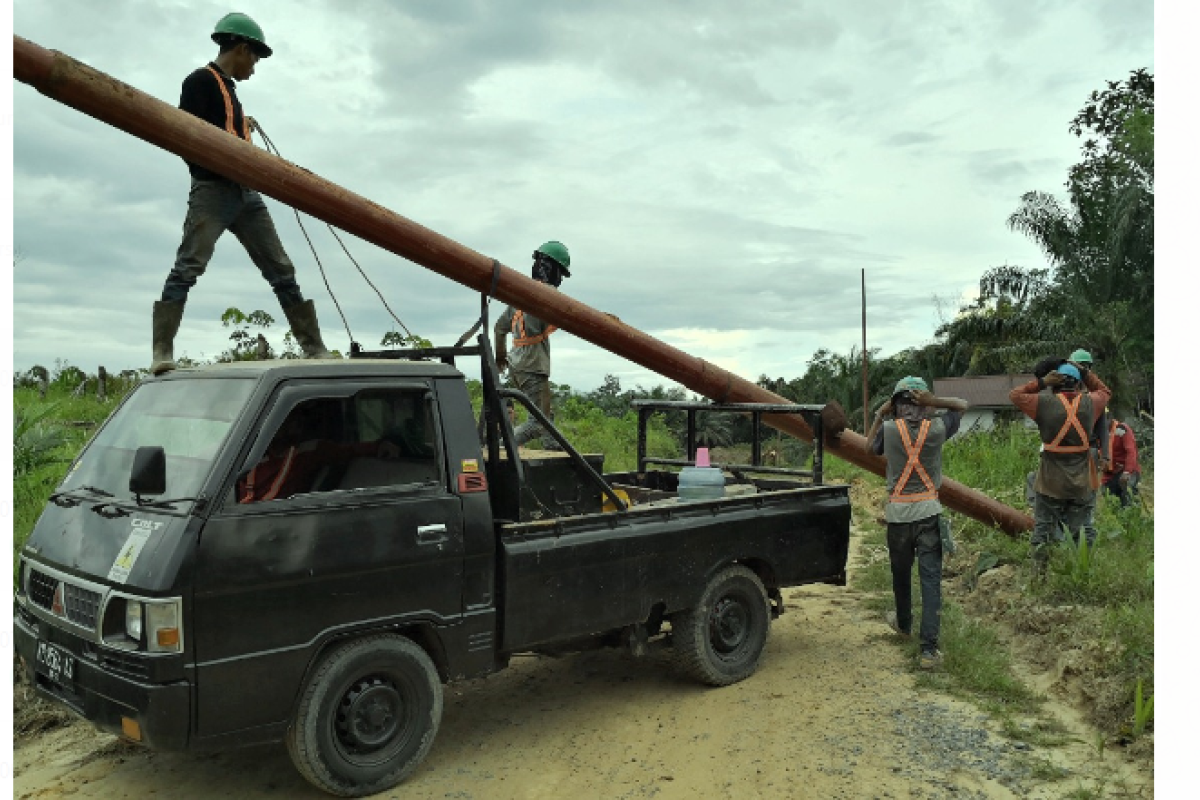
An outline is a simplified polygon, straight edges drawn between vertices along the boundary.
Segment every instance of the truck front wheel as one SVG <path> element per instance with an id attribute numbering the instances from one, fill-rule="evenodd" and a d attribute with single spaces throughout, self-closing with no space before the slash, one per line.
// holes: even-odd
<path id="1" fill-rule="evenodd" d="M 336 796 L 353 797 L 377 793 L 398 784 L 413 772 L 430 749 L 440 724 L 443 705 L 442 688 L 434 663 L 422 649 L 409 639 L 392 635 L 380 635 L 350 642 L 334 649 L 321 662 L 301 698 L 295 719 L 287 735 L 288 750 L 295 767 L 313 785 Z"/>
<path id="2" fill-rule="evenodd" d="M 770 616 L 767 593 L 759 577 L 751 570 L 742 566 L 732 566 L 717 574 L 707 585 L 696 607 L 673 615 L 671 624 L 677 663 L 683 672 L 704 683 L 716 686 L 729 685 L 749 677 L 756 670 L 768 635 Z"/>

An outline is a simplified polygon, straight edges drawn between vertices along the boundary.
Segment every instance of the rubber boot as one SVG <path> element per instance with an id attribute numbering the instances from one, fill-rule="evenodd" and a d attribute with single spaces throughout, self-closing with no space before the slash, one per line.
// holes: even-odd
<path id="1" fill-rule="evenodd" d="M 283 309 L 297 342 L 301 348 L 305 357 L 311 359 L 333 359 L 338 357 L 327 349 L 322 340 L 316 315 L 315 306 L 312 300 L 308 300 L 301 303 Z"/>
<path id="2" fill-rule="evenodd" d="M 185 306 L 184 302 L 158 301 L 153 305 L 152 328 L 152 362 L 150 370 L 153 375 L 158 375 L 176 368 L 173 358 L 173 342 L 181 322 Z"/>

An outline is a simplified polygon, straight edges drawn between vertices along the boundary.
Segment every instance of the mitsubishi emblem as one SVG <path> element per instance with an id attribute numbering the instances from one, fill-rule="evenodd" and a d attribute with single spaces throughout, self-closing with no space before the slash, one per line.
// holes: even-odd
<path id="1" fill-rule="evenodd" d="M 65 613 L 63 597 L 63 584 L 60 582 L 56 588 L 53 598 L 51 609 L 52 613 L 61 617 L 65 617 Z"/>

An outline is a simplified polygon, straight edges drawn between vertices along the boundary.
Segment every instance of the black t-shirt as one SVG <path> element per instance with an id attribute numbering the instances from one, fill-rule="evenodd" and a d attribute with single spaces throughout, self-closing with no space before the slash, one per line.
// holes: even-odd
<path id="1" fill-rule="evenodd" d="M 236 94 L 236 82 L 222 71 L 211 61 L 207 66 L 195 70 L 183 81 L 179 108 L 239 137 L 250 140 L 241 104 Z M 227 180 L 223 176 L 191 162 L 187 162 L 192 177 L 204 180 Z"/>

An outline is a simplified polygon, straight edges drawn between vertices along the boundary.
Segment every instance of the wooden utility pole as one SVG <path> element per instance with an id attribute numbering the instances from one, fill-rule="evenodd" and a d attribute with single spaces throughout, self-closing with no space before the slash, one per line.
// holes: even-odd
<path id="1" fill-rule="evenodd" d="M 786 399 L 703 359 L 684 352 L 463 245 L 306 170 L 273 155 L 190 114 L 146 94 L 72 58 L 14 35 L 13 76 L 46 96 L 231 179 L 470 288 L 520 308 L 576 336 L 675 381 L 697 393 L 721 403 L 789 403 Z M 1033 529 L 1032 517 L 944 476 L 939 498 L 948 507 L 1015 535 Z M 885 474 L 886 460 L 870 451 L 864 436 L 848 430 L 826 444 L 825 451 L 881 476 Z M 799 414 L 763 414 L 763 423 L 808 442 L 815 434 Z"/>
<path id="2" fill-rule="evenodd" d="M 865 271 L 865 270 L 863 267 L 861 275 L 862 351 L 862 386 L 863 408 L 863 428 L 864 436 L 869 430 L 869 407 L 868 370 L 868 361 L 866 331 Z"/>

